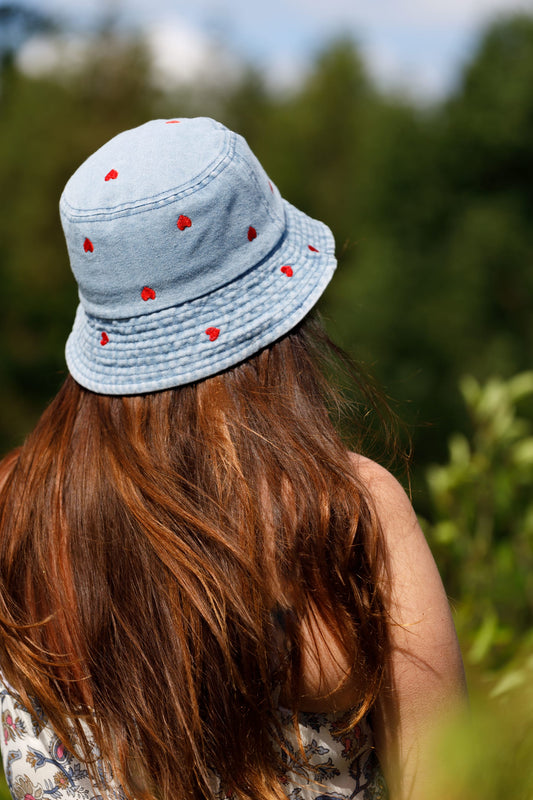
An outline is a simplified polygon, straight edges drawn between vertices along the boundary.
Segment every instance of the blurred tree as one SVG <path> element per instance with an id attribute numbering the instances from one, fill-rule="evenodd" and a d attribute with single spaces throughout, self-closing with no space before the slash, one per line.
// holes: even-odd
<path id="1" fill-rule="evenodd" d="M 453 140 L 457 146 L 446 151 L 446 162 L 455 187 L 464 193 L 481 195 L 512 191 L 521 195 L 530 211 L 532 202 L 531 185 L 533 170 L 533 16 L 517 15 L 492 25 L 482 38 L 477 52 L 470 64 L 466 66 L 459 89 L 445 106 L 444 121 L 449 143 Z"/>
<path id="2" fill-rule="evenodd" d="M 533 234 L 530 222 L 533 209 L 533 17 L 517 16 L 489 28 L 481 43 L 477 55 L 465 71 L 459 91 L 444 108 L 441 147 L 443 166 L 448 176 L 456 206 L 448 232 L 448 256 L 456 281 L 473 282 L 470 294 L 463 299 L 463 317 L 473 312 L 469 335 L 482 328 L 486 331 L 481 352 L 470 356 L 478 374 L 488 375 L 490 371 L 508 375 L 529 366 L 533 344 L 533 322 L 529 301 L 533 288 Z"/>
<path id="3" fill-rule="evenodd" d="M 382 98 L 358 124 L 369 126 L 356 178 L 366 201 L 351 220 L 358 237 L 356 251 L 347 253 L 346 266 L 329 293 L 331 318 L 336 318 L 343 343 L 372 364 L 380 380 L 401 403 L 402 414 L 415 424 L 415 451 L 422 461 L 444 456 L 445 428 L 468 430 L 468 421 L 453 389 L 462 373 L 468 371 L 484 379 L 493 374 L 508 375 L 529 367 L 533 342 L 533 320 L 528 303 L 533 287 L 533 235 L 531 227 L 533 148 L 533 18 L 522 16 L 498 22 L 486 31 L 451 101 L 424 111 L 402 101 Z"/>
<path id="4" fill-rule="evenodd" d="M 372 101 L 372 91 L 355 46 L 351 41 L 339 41 L 331 44 L 319 57 L 300 91 L 291 98 L 278 100 L 264 138 L 258 148 L 267 167 L 276 175 L 280 190 L 294 204 L 313 216 L 321 218 L 334 228 L 338 240 L 341 244 L 354 236 L 355 221 L 359 215 L 362 141 L 367 132 L 368 108 Z"/>
<path id="5" fill-rule="evenodd" d="M 83 68 L 34 80 L 14 69 L 10 82 L 10 91 L 3 95 L 0 107 L 0 190 L 4 199 L 3 213 L 0 217 L 0 275 L 4 300 L 3 313 L 0 317 L 0 448 L 4 450 L 17 443 L 34 422 L 49 397 L 56 391 L 65 371 L 63 350 L 76 302 L 76 289 L 69 268 L 60 226 L 57 205 L 62 188 L 75 167 L 98 146 L 119 131 L 149 119 L 155 91 L 150 84 L 145 53 L 137 42 L 112 38 L 104 34 L 95 40 Z"/>

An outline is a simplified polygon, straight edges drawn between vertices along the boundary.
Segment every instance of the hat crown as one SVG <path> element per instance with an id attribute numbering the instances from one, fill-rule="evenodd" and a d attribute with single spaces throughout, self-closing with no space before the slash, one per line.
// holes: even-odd
<path id="1" fill-rule="evenodd" d="M 80 301 L 87 312 L 108 319 L 136 317 L 198 298 L 231 282 L 255 267 L 282 243 L 286 225 L 283 201 L 244 139 L 213 120 L 205 118 L 181 119 L 177 121 L 155 120 L 116 136 L 87 159 L 68 181 L 60 201 L 60 211 L 72 268 L 79 286 Z"/>

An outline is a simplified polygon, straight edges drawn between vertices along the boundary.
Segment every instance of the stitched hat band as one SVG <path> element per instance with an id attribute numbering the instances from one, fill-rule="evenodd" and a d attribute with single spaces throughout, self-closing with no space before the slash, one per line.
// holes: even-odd
<path id="1" fill-rule="evenodd" d="M 314 306 L 330 280 L 336 266 L 333 237 L 329 229 L 283 200 L 242 137 L 211 119 L 156 120 L 116 136 L 84 162 L 67 183 L 59 205 L 73 272 L 78 282 L 80 303 L 66 349 L 67 366 L 75 379 L 86 388 L 102 394 L 139 394 L 194 382 L 239 363 L 291 330 Z"/>

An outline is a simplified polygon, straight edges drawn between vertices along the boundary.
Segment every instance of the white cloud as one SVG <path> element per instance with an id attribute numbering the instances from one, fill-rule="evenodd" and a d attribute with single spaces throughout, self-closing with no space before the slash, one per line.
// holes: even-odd
<path id="1" fill-rule="evenodd" d="M 27 40 L 17 52 L 16 61 L 20 70 L 32 77 L 38 77 L 47 73 L 70 72 L 79 68 L 83 65 L 87 54 L 87 39 L 77 36 L 35 35 Z"/>
<path id="2" fill-rule="evenodd" d="M 155 79 L 158 84 L 164 87 L 171 83 L 191 83 L 197 80 L 211 83 L 216 82 L 225 83 L 233 81 L 238 74 L 238 63 L 213 40 L 194 27 L 181 20 L 172 19 L 167 21 L 161 21 L 145 29 L 144 36 L 152 59 Z"/>
<path id="3" fill-rule="evenodd" d="M 386 44 L 375 41 L 370 41 L 361 44 L 362 53 L 369 73 L 380 87 L 385 90 L 403 95 L 422 102 L 435 100 L 445 95 L 452 79 L 451 71 L 445 59 L 433 57 L 429 62 L 413 56 L 410 61 Z"/>

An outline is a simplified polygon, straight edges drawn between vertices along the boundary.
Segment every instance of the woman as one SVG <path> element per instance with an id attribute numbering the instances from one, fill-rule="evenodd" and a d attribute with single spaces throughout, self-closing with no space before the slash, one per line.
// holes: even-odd
<path id="1" fill-rule="evenodd" d="M 448 605 L 437 571 L 406 496 L 393 478 L 374 463 L 347 451 L 329 420 L 336 397 L 322 368 L 325 337 L 304 320 L 330 280 L 336 264 L 330 229 L 284 202 L 242 138 L 210 119 L 155 120 L 116 137 L 91 156 L 69 180 L 59 204 L 72 267 L 79 286 L 80 304 L 65 352 L 70 376 L 22 448 L 3 460 L 0 481 L 0 651 L 4 764 L 13 797 L 120 796 L 147 798 L 384 797 L 383 769 L 393 798 L 424 796 L 428 766 L 424 743 L 430 722 L 464 695 L 462 666 Z"/>

